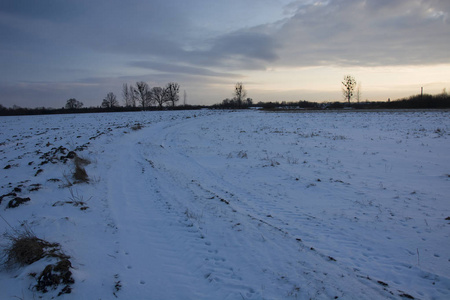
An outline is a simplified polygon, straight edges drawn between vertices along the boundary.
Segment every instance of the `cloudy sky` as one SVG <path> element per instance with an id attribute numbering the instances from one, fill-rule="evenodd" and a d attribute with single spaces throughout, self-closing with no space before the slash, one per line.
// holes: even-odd
<path id="1" fill-rule="evenodd" d="M 14 105 L 29 107 L 62 107 L 68 98 L 76 98 L 88 106 L 98 106 L 108 92 L 114 92 L 121 101 L 122 84 L 145 80 L 150 86 L 162 86 L 171 81 L 181 84 L 181 96 L 186 91 L 188 104 L 213 104 L 231 96 L 235 82 L 243 82 L 250 97 L 257 101 L 291 101 L 300 100 L 323 101 L 342 101 L 341 84 L 344 75 L 352 74 L 361 85 L 362 99 L 377 100 L 395 99 L 419 93 L 422 86 L 427 93 L 439 93 L 445 88 L 450 92 L 450 0 L 234 0 L 64 0 L 1 0 L 0 6 L 0 104 L 7 107 Z"/>

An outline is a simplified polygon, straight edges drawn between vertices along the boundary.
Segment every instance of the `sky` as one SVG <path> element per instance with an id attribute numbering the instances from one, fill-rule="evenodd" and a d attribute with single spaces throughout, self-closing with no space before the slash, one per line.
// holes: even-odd
<path id="1" fill-rule="evenodd" d="M 229 0 L 218 1 L 196 0 L 64 0 L 0 0 L 0 104 L 6 107 L 63 107 L 68 98 L 75 98 L 88 106 L 99 106 L 107 93 L 113 92 L 122 104 L 122 85 L 145 81 L 152 87 L 165 85 L 169 82 L 179 82 L 181 103 L 186 92 L 186 104 L 214 104 L 232 96 L 235 83 L 242 82 L 247 90 L 247 96 L 257 101 L 344 101 L 341 83 L 345 75 L 352 75 L 361 86 L 361 99 L 373 101 L 401 98 L 420 93 L 422 86 L 425 93 L 436 94 L 450 89 L 450 1 L 446 0 Z"/>

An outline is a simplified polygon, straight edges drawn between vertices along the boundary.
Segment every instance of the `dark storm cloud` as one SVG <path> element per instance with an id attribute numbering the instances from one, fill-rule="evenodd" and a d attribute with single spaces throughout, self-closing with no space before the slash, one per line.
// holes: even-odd
<path id="1" fill-rule="evenodd" d="M 186 15 L 187 4 L 182 1 L 19 1 L 3 1 L 0 5 L 1 16 L 6 21 L 0 22 L 0 32 L 7 37 L 0 47 L 3 51 L 21 50 L 32 53 L 34 48 L 42 52 L 42 43 L 48 46 L 47 52 L 51 52 L 53 48 L 66 47 L 69 54 L 75 48 L 81 56 L 83 48 L 94 51 L 99 55 L 103 53 L 118 54 L 130 57 L 130 61 L 142 60 L 166 63 L 170 70 L 172 61 L 185 65 L 218 66 L 234 70 L 251 69 L 263 69 L 268 66 L 284 65 L 297 66 L 324 64 L 369 65 L 422 64 L 448 62 L 450 41 L 449 20 L 449 1 L 416 0 L 365 1 L 361 0 L 294 1 L 288 6 L 291 16 L 283 20 L 221 34 L 203 39 L 202 29 L 194 26 L 192 20 L 203 16 Z"/>
<path id="2" fill-rule="evenodd" d="M 33 1 L 0 1 L 0 64 L 1 102 L 5 103 L 11 99 L 28 99 L 37 94 L 42 101 L 62 95 L 64 91 L 86 95 L 95 88 L 105 90 L 139 68 L 155 71 L 148 78 L 157 82 L 156 76 L 172 81 L 181 80 L 192 84 L 200 75 L 205 82 L 239 79 L 249 70 L 264 70 L 268 68 L 328 65 L 339 66 L 378 66 L 448 64 L 450 60 L 450 31 L 449 26 L 450 0 L 364 0 L 294 1 L 285 6 L 285 16 L 273 14 L 263 5 L 285 5 L 288 0 L 258 0 L 234 1 L 212 5 L 208 1 L 122 0 L 75 0 L 57 1 L 51 0 Z M 88 77 L 96 83 L 95 87 L 78 84 Z M 11 84 L 21 89 L 15 92 Z M 61 87 L 55 90 L 55 81 Z M 76 83 L 68 85 L 63 82 Z"/>
<path id="3" fill-rule="evenodd" d="M 52 46 L 82 49 L 89 49 L 101 53 L 119 54 L 132 56 L 151 57 L 159 61 L 177 61 L 208 66 L 224 66 L 237 69 L 241 68 L 258 69 L 262 68 L 261 62 L 274 60 L 277 56 L 274 50 L 274 38 L 265 34 L 248 30 L 242 30 L 203 39 L 202 32 L 206 28 L 196 28 L 191 20 L 200 16 L 185 15 L 185 2 L 173 1 L 115 1 L 53 1 L 33 2 L 21 1 L 3 5 L 2 12 L 9 20 L 1 25 L 0 30 L 9 36 L 8 40 L 18 48 L 23 49 L 27 44 L 42 43 Z M 208 44 L 199 50 L 198 43 Z"/>
<path id="4" fill-rule="evenodd" d="M 216 76 L 221 73 L 225 76 L 229 78 L 229 71 L 250 70 L 257 70 L 265 69 L 268 63 L 273 62 L 277 59 L 276 49 L 276 45 L 274 37 L 252 30 L 243 30 L 223 35 L 207 41 L 208 46 L 203 49 L 181 50 L 176 57 L 171 57 L 171 59 L 190 64 L 206 68 L 211 67 L 218 67 L 228 72 L 219 72 L 210 73 L 211 76 Z"/>
<path id="5" fill-rule="evenodd" d="M 248 31 L 243 31 L 230 34 L 217 39 L 216 39 L 214 44 L 210 51 L 212 53 L 219 53 L 220 56 L 225 57 L 233 57 L 234 55 L 247 58 L 245 59 L 253 59 L 270 62 L 275 61 L 278 57 L 276 53 L 276 45 L 273 37 L 267 34 Z"/>
<path id="6" fill-rule="evenodd" d="M 88 10 L 88 7 L 79 4 L 83 1 L 65 1 L 43 0 L 36 1 L 22 0 L 15 0 L 13 1 L 2 1 L 0 4 L 0 11 L 7 14 L 12 15 L 35 19 L 42 19 L 51 20 L 57 22 L 66 22 Z"/>

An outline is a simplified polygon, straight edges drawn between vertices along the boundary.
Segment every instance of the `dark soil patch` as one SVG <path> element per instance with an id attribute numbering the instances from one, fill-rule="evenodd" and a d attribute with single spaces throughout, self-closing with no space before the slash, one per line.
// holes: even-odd
<path id="1" fill-rule="evenodd" d="M 15 197 L 14 199 L 10 200 L 7 206 L 7 208 L 15 208 L 19 206 L 24 203 L 29 202 L 31 200 L 28 196 L 27 198 Z"/>
<path id="2" fill-rule="evenodd" d="M 30 192 L 34 191 L 38 191 L 42 186 L 42 185 L 38 183 L 39 184 L 31 184 L 29 190 Z"/>
<path id="3" fill-rule="evenodd" d="M 36 290 L 45 293 L 50 289 L 56 289 L 60 285 L 64 285 L 58 296 L 72 292 L 70 285 L 74 283 L 74 279 L 72 277 L 72 273 L 69 269 L 72 267 L 71 262 L 66 258 L 61 260 L 55 264 L 50 264 L 46 266 L 37 279 L 37 283 L 35 286 Z"/>
<path id="4" fill-rule="evenodd" d="M 52 206 L 54 207 L 59 206 L 63 206 L 65 204 L 73 205 L 75 207 L 80 207 L 80 211 L 81 209 L 83 211 L 88 209 L 89 208 L 84 201 L 56 201 Z"/>
<path id="5" fill-rule="evenodd" d="M 0 196 L 0 205 L 2 201 L 5 197 L 15 197 L 18 195 L 14 192 L 11 192 Z"/>
<path id="6" fill-rule="evenodd" d="M 61 180 L 57 178 L 52 178 L 47 180 L 49 182 L 60 182 Z"/>

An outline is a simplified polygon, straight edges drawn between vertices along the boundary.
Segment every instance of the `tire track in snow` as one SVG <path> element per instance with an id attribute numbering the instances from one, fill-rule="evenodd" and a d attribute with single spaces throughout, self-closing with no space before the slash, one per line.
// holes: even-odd
<path id="1" fill-rule="evenodd" d="M 177 205 L 181 205 L 193 211 L 202 212 L 201 220 L 208 231 L 205 238 L 210 238 L 216 241 L 221 238 L 227 243 L 220 243 L 222 252 L 238 252 L 243 253 L 238 259 L 227 254 L 227 260 L 232 270 L 241 270 L 238 265 L 246 265 L 250 268 L 241 274 L 244 279 L 254 276 L 259 272 L 265 273 L 265 285 L 259 286 L 253 286 L 250 290 L 257 291 L 262 295 L 278 295 L 282 292 L 285 296 L 332 297 L 348 293 L 339 283 L 345 281 L 348 289 L 349 277 L 353 283 L 350 289 L 354 295 L 362 295 L 367 298 L 376 298 L 380 296 L 395 298 L 392 294 L 362 276 L 358 277 L 354 272 L 336 264 L 333 259 L 306 247 L 298 240 L 289 235 L 286 231 L 251 213 L 244 203 L 239 200 L 239 196 L 248 197 L 248 193 L 244 192 L 224 181 L 222 177 L 203 167 L 190 157 L 170 146 L 180 133 L 181 126 L 174 125 L 164 128 L 164 136 L 161 140 L 160 128 L 154 128 L 152 138 L 142 155 L 153 159 L 146 159 L 152 169 L 156 170 L 159 177 L 177 187 L 181 187 L 178 192 L 184 193 L 185 201 L 178 201 Z M 286 261 L 281 257 L 282 263 L 275 264 L 270 268 L 262 268 L 268 261 L 278 257 L 280 253 L 288 254 L 291 258 Z M 260 251 L 250 254 L 244 254 L 247 249 L 255 248 L 254 243 L 260 243 L 262 247 Z M 236 233 L 236 228 L 244 228 L 239 230 L 244 231 L 248 235 L 243 237 Z M 289 269 L 290 276 L 283 275 Z M 269 292 L 266 285 L 272 285 Z M 234 201 L 229 200 L 231 194 Z M 302 255 L 302 259 L 298 259 L 298 255 Z M 273 282 L 278 282 L 275 288 Z"/>
<path id="2" fill-rule="evenodd" d="M 243 295 L 247 298 L 252 298 L 253 290 L 242 284 L 232 268 L 227 266 L 224 259 L 192 222 L 196 217 L 180 206 L 180 196 L 184 193 L 165 181 L 164 174 L 153 172 L 148 159 L 140 155 L 140 150 L 148 145 L 140 133 L 124 138 L 119 147 L 114 150 L 116 159 L 110 169 L 108 195 L 114 221 L 118 229 L 119 260 L 124 265 L 120 277 L 125 288 L 117 294 L 129 297 L 148 297 L 156 299 L 202 299 L 227 294 L 233 298 Z M 230 290 L 224 291 L 216 287 L 225 283 Z"/>

